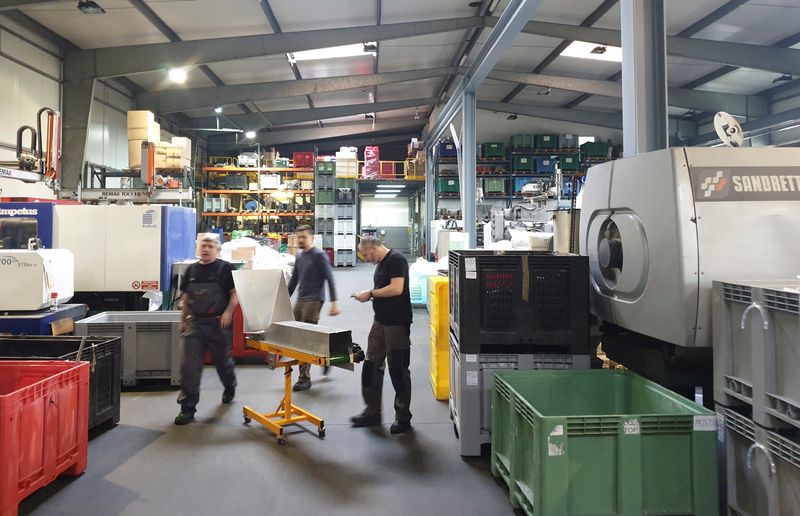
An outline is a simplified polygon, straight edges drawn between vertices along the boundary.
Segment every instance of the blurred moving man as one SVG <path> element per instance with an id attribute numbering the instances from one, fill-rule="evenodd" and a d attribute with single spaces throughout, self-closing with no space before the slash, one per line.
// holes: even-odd
<path id="1" fill-rule="evenodd" d="M 387 248 L 375 237 L 365 237 L 360 241 L 359 248 L 366 261 L 377 265 L 374 274 L 374 288 L 357 294 L 356 299 L 361 302 L 373 301 L 374 321 L 368 337 L 368 349 L 362 371 L 362 392 L 366 407 L 364 411 L 351 419 L 355 427 L 377 426 L 381 424 L 382 387 L 385 367 L 384 362 L 388 361 L 389 374 L 395 391 L 395 420 L 390 429 L 392 434 L 401 434 L 411 429 L 410 421 L 411 383 L 409 367 L 410 359 L 410 326 L 412 322 L 412 313 L 409 289 L 409 268 L 407 260 L 402 253 Z"/>
<path id="2" fill-rule="evenodd" d="M 232 272 L 233 268 L 229 262 L 219 259 L 220 243 L 217 235 L 208 233 L 201 236 L 201 253 L 199 261 L 189 266 L 185 272 L 182 298 L 180 332 L 184 337 L 181 371 L 181 391 L 177 400 L 182 409 L 173 422 L 177 425 L 185 425 L 195 421 L 194 415 L 200 396 L 200 386 L 205 353 L 209 351 L 224 389 L 222 403 L 227 404 L 233 401 L 237 382 L 234 370 L 234 361 L 231 355 L 233 312 L 238 303 Z"/>
<path id="3" fill-rule="evenodd" d="M 294 308 L 294 316 L 296 321 L 314 324 L 318 323 L 322 306 L 325 300 L 324 286 L 327 280 L 331 303 L 330 316 L 337 316 L 340 312 L 338 307 L 331 265 L 326 252 L 313 246 L 313 233 L 311 228 L 305 224 L 296 229 L 298 244 L 301 250 L 296 258 L 294 271 L 290 280 L 288 287 L 290 297 L 298 290 L 298 298 Z M 293 391 L 303 391 L 309 389 L 312 385 L 310 375 L 311 364 L 304 363 L 299 366 L 300 372 L 298 382 L 293 386 Z"/>

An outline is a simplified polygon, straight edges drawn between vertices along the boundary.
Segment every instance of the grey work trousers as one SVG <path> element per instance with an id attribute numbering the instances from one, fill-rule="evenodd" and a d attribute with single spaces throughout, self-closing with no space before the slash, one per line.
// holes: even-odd
<path id="1" fill-rule="evenodd" d="M 231 355 L 232 337 L 232 325 L 225 329 L 220 328 L 220 318 L 208 318 L 194 319 L 190 321 L 187 334 L 184 338 L 183 353 L 181 367 L 181 390 L 177 400 L 183 410 L 194 413 L 200 397 L 200 386 L 206 350 L 209 351 L 219 377 L 225 389 L 235 388 L 237 384 L 234 368 L 235 363 Z"/>
<path id="2" fill-rule="evenodd" d="M 410 411 L 411 393 L 411 380 L 409 367 L 410 359 L 410 325 L 384 325 L 375 321 L 368 336 L 368 349 L 362 371 L 362 392 L 366 407 L 364 415 L 377 415 L 381 414 L 382 398 L 382 392 L 385 364 L 388 360 L 389 375 L 395 391 L 394 407 L 396 420 L 402 422 L 410 422 L 412 415 Z"/>
<path id="3" fill-rule="evenodd" d="M 299 300 L 295 305 L 293 310 L 296 321 L 314 324 L 318 323 L 323 302 L 319 300 Z M 302 383 L 310 381 L 310 376 L 311 364 L 305 363 L 301 363 L 299 367 L 299 381 Z"/>

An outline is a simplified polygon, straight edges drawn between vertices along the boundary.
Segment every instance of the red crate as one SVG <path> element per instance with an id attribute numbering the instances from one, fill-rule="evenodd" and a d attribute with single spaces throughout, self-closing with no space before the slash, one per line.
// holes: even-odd
<path id="1" fill-rule="evenodd" d="M 335 254 L 334 249 L 332 248 L 326 248 L 325 251 L 328 256 L 329 260 L 332 266 L 334 264 Z"/>
<path id="2" fill-rule="evenodd" d="M 395 162 L 380 162 L 380 178 L 391 179 L 396 179 L 395 170 Z"/>
<path id="3" fill-rule="evenodd" d="M 314 168 L 314 152 L 293 152 L 293 164 L 294 168 Z"/>
<path id="4" fill-rule="evenodd" d="M 62 474 L 79 475 L 87 469 L 88 453 L 89 363 L 60 361 L 0 361 L 0 462 L 0 516 L 17 515 L 19 502 L 38 489 L 50 483 Z"/>

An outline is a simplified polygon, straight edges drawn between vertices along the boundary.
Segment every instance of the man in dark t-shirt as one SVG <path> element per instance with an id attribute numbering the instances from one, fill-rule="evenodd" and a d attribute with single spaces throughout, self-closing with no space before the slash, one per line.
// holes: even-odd
<path id="1" fill-rule="evenodd" d="M 220 245 L 217 235 L 205 234 L 201 238 L 200 248 L 201 252 L 200 260 L 187 268 L 182 286 L 182 316 L 179 330 L 184 339 L 181 373 L 181 389 L 178 399 L 182 409 L 174 421 L 177 426 L 192 423 L 200 395 L 200 386 L 205 354 L 208 349 L 224 388 L 222 403 L 231 403 L 235 395 L 236 379 L 233 359 L 231 355 L 233 312 L 238 303 L 232 275 L 232 267 L 229 262 L 218 259 Z"/>
<path id="2" fill-rule="evenodd" d="M 364 412 L 350 419 L 356 427 L 376 426 L 381 423 L 381 399 L 385 362 L 388 362 L 389 373 L 395 392 L 395 420 L 390 429 L 392 434 L 403 433 L 411 429 L 410 420 L 411 383 L 409 367 L 410 357 L 410 326 L 412 322 L 412 313 L 409 290 L 409 267 L 405 256 L 400 252 L 386 248 L 379 240 L 373 237 L 364 237 L 358 247 L 366 261 L 377 264 L 374 274 L 374 288 L 357 294 L 356 299 L 362 303 L 373 300 L 374 321 L 368 337 L 368 348 L 362 371 L 362 392 L 366 406 Z"/>

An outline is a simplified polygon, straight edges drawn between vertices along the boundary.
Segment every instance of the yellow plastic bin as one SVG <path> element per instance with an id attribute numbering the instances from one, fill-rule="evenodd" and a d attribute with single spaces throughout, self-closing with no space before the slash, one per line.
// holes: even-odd
<path id="1" fill-rule="evenodd" d="M 439 400 L 447 400 L 449 396 L 449 282 L 447 277 L 437 276 L 429 276 L 428 281 L 430 313 L 430 370 L 431 384 L 435 398 Z"/>

